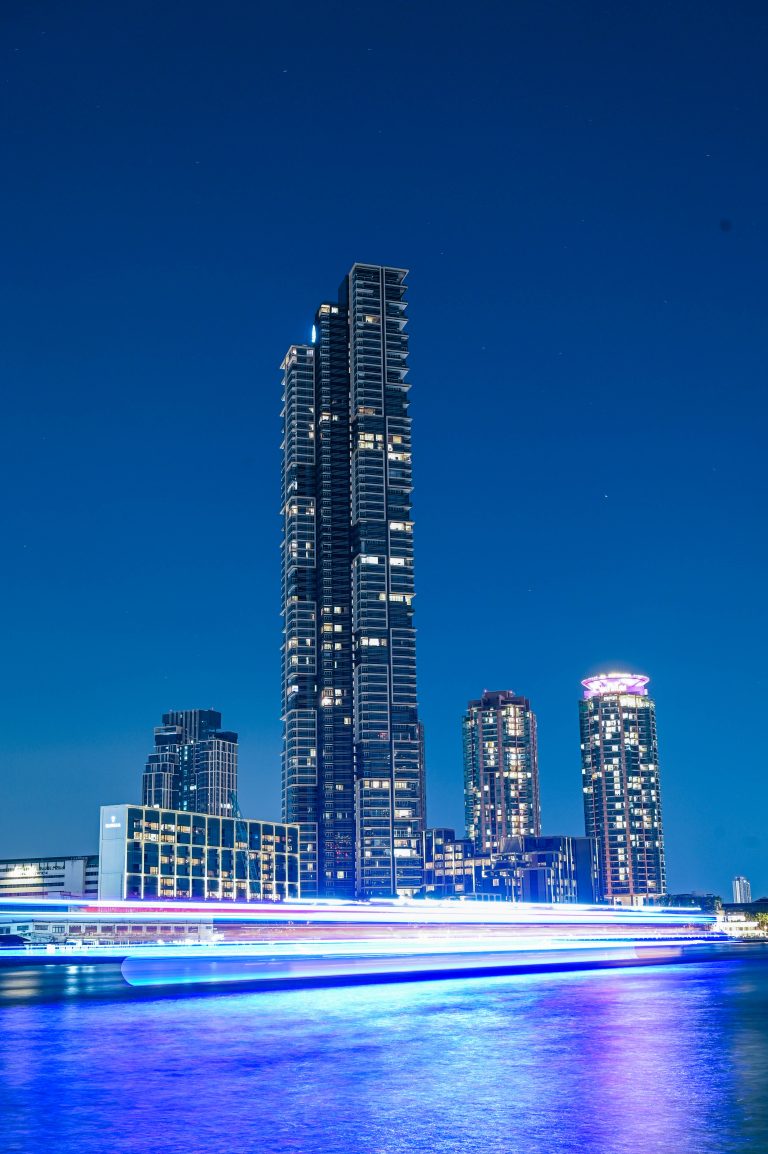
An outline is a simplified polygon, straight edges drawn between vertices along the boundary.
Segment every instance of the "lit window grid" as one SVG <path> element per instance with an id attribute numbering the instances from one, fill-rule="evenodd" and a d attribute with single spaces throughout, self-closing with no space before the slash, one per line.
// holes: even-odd
<path id="1" fill-rule="evenodd" d="M 629 900 L 666 893 L 666 882 L 655 713 L 655 704 L 649 696 L 606 694 L 580 701 L 582 761 L 586 832 L 597 839 L 600 847 L 604 889 L 608 899 Z"/>
<path id="2" fill-rule="evenodd" d="M 479 853 L 501 851 L 508 837 L 540 834 L 540 813 L 536 724 L 535 716 L 524 697 L 495 704 L 496 694 L 470 704 L 463 723 L 465 821 L 467 837 L 471 839 Z"/>
<path id="3" fill-rule="evenodd" d="M 291 816 L 291 799 L 300 785 L 293 777 L 304 760 L 299 750 L 286 748 L 293 709 L 313 706 L 318 716 L 318 810 L 322 813 L 317 840 L 322 851 L 330 814 L 334 814 L 336 845 L 348 845 L 355 834 L 351 807 L 329 807 L 323 798 L 336 779 L 345 791 L 352 778 L 352 739 L 357 778 L 388 772 L 391 784 L 413 785 L 413 797 L 393 810 L 362 786 L 355 788 L 355 812 L 358 828 L 371 823 L 370 830 L 358 837 L 359 893 L 392 893 L 393 884 L 406 893 L 419 885 L 419 833 L 423 815 L 423 782 L 416 715 L 415 635 L 410 622 L 413 591 L 410 507 L 410 426 L 404 387 L 406 347 L 403 272 L 356 265 L 348 279 L 350 298 L 349 348 L 337 306 L 321 306 L 316 318 L 319 352 L 314 364 L 314 398 L 311 394 L 308 349 L 294 345 L 285 361 L 284 508 L 297 518 L 301 498 L 316 498 L 316 586 L 329 579 L 333 594 L 319 593 L 316 604 L 351 600 L 349 616 L 338 623 L 317 610 L 315 618 L 322 672 L 313 689 L 320 699 L 310 700 L 309 662 L 300 660 L 301 644 L 289 621 L 290 608 L 312 596 L 309 585 L 302 586 L 294 572 L 309 550 L 292 525 L 286 528 L 284 551 L 284 599 L 286 606 L 284 816 Z M 338 523 L 344 494 L 350 502 L 347 514 L 359 533 L 378 537 L 383 575 L 358 580 L 359 565 L 353 557 L 354 580 L 333 564 L 333 552 L 344 555 L 329 526 Z M 317 417 L 314 437 L 288 427 L 312 414 Z M 342 421 L 354 421 L 354 437 L 348 436 L 345 465 Z M 290 457 L 302 450 L 303 469 Z M 378 640 L 377 646 L 362 644 L 362 638 Z M 338 384 L 347 381 L 347 399 Z M 397 566 L 386 565 L 390 553 Z M 326 878 L 335 871 L 325 866 Z"/>
<path id="4" fill-rule="evenodd" d="M 130 807 L 127 811 L 127 825 L 124 844 L 125 880 L 123 898 L 163 898 L 250 901 L 277 901 L 300 896 L 299 877 L 299 828 L 291 825 L 158 809 L 151 807 Z"/>

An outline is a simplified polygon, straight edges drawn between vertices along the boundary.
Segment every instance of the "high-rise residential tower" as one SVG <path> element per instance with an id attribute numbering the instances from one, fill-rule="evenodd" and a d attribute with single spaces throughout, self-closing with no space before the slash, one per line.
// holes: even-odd
<path id="1" fill-rule="evenodd" d="M 606 900 L 626 904 L 640 904 L 645 899 L 665 894 L 666 886 L 655 706 L 647 691 L 648 676 L 616 672 L 585 678 L 583 699 L 579 702 L 582 772 L 586 834 L 597 839 L 601 858 L 602 884 Z"/>
<path id="2" fill-rule="evenodd" d="M 413 523 L 411 517 L 411 425 L 408 404 L 405 270 L 357 263 L 342 283 L 337 301 L 319 306 L 310 343 L 291 346 L 283 362 L 283 674 L 283 817 L 301 826 L 302 896 L 369 897 L 415 892 L 422 879 L 421 837 L 424 815 L 422 740 L 417 711 L 413 611 Z"/>
<path id="3" fill-rule="evenodd" d="M 143 777 L 143 802 L 145 806 L 223 816 L 233 815 L 232 797 L 237 794 L 237 774 L 238 734 L 221 730 L 221 714 L 214 710 L 171 711 L 163 715 L 162 725 L 154 729 L 154 749 L 148 758 Z"/>
<path id="4" fill-rule="evenodd" d="M 484 692 L 480 699 L 469 702 L 463 722 L 465 822 L 467 835 L 478 853 L 502 853 L 509 838 L 540 834 L 540 811 L 536 719 L 528 700 L 510 691 Z"/>
<path id="5" fill-rule="evenodd" d="M 751 885 L 746 877 L 739 875 L 734 878 L 732 883 L 733 897 L 733 902 L 737 904 L 748 904 L 752 902 L 751 889 Z"/>

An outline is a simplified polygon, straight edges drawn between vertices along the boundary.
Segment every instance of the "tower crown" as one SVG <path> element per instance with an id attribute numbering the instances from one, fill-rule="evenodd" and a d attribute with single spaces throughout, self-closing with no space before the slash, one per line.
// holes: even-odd
<path id="1" fill-rule="evenodd" d="M 650 679 L 648 676 L 624 672 L 611 672 L 596 675 L 583 680 L 584 692 L 584 699 L 613 694 L 631 694 L 641 696 L 647 696 L 648 692 L 646 687 Z"/>

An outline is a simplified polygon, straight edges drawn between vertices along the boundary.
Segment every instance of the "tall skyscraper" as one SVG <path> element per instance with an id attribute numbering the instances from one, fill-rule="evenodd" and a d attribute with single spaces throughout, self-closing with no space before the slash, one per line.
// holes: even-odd
<path id="1" fill-rule="evenodd" d="M 536 719 L 528 700 L 509 691 L 485 692 L 480 699 L 469 702 L 463 722 L 465 822 L 467 835 L 478 853 L 502 853 L 509 838 L 540 834 L 540 811 Z"/>
<path id="2" fill-rule="evenodd" d="M 422 740 L 417 712 L 413 604 L 413 523 L 411 519 L 411 425 L 408 404 L 405 270 L 357 263 L 342 283 L 337 301 L 318 307 L 311 343 L 291 346 L 283 362 L 283 672 L 283 817 L 301 826 L 302 896 L 372 897 L 416 892 L 422 880 L 421 836 L 424 804 Z"/>
<path id="3" fill-rule="evenodd" d="M 751 892 L 751 885 L 747 878 L 739 875 L 734 878 L 732 883 L 733 895 L 733 902 L 739 904 L 746 904 L 751 903 L 752 899 Z"/>
<path id="4" fill-rule="evenodd" d="M 154 749 L 148 758 L 143 777 L 143 802 L 145 806 L 223 816 L 232 815 L 232 797 L 237 791 L 237 773 L 238 737 L 236 733 L 221 730 L 221 714 L 213 710 L 171 711 L 163 715 L 162 725 L 154 729 Z"/>
<path id="5" fill-rule="evenodd" d="M 601 857 L 602 881 L 606 900 L 627 904 L 639 904 L 644 899 L 665 894 L 666 886 L 655 706 L 647 691 L 648 676 L 615 672 L 584 679 L 584 698 L 579 702 L 582 772 L 586 834 L 597 839 Z"/>

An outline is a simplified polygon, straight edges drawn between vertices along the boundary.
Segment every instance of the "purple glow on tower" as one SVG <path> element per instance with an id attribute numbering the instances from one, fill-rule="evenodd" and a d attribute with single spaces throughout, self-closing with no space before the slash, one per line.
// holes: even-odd
<path id="1" fill-rule="evenodd" d="M 646 696 L 648 691 L 646 687 L 650 679 L 647 676 L 622 672 L 613 672 L 586 678 L 581 682 L 584 687 L 584 698 L 589 699 L 593 697 L 611 694 L 630 694 Z"/>

